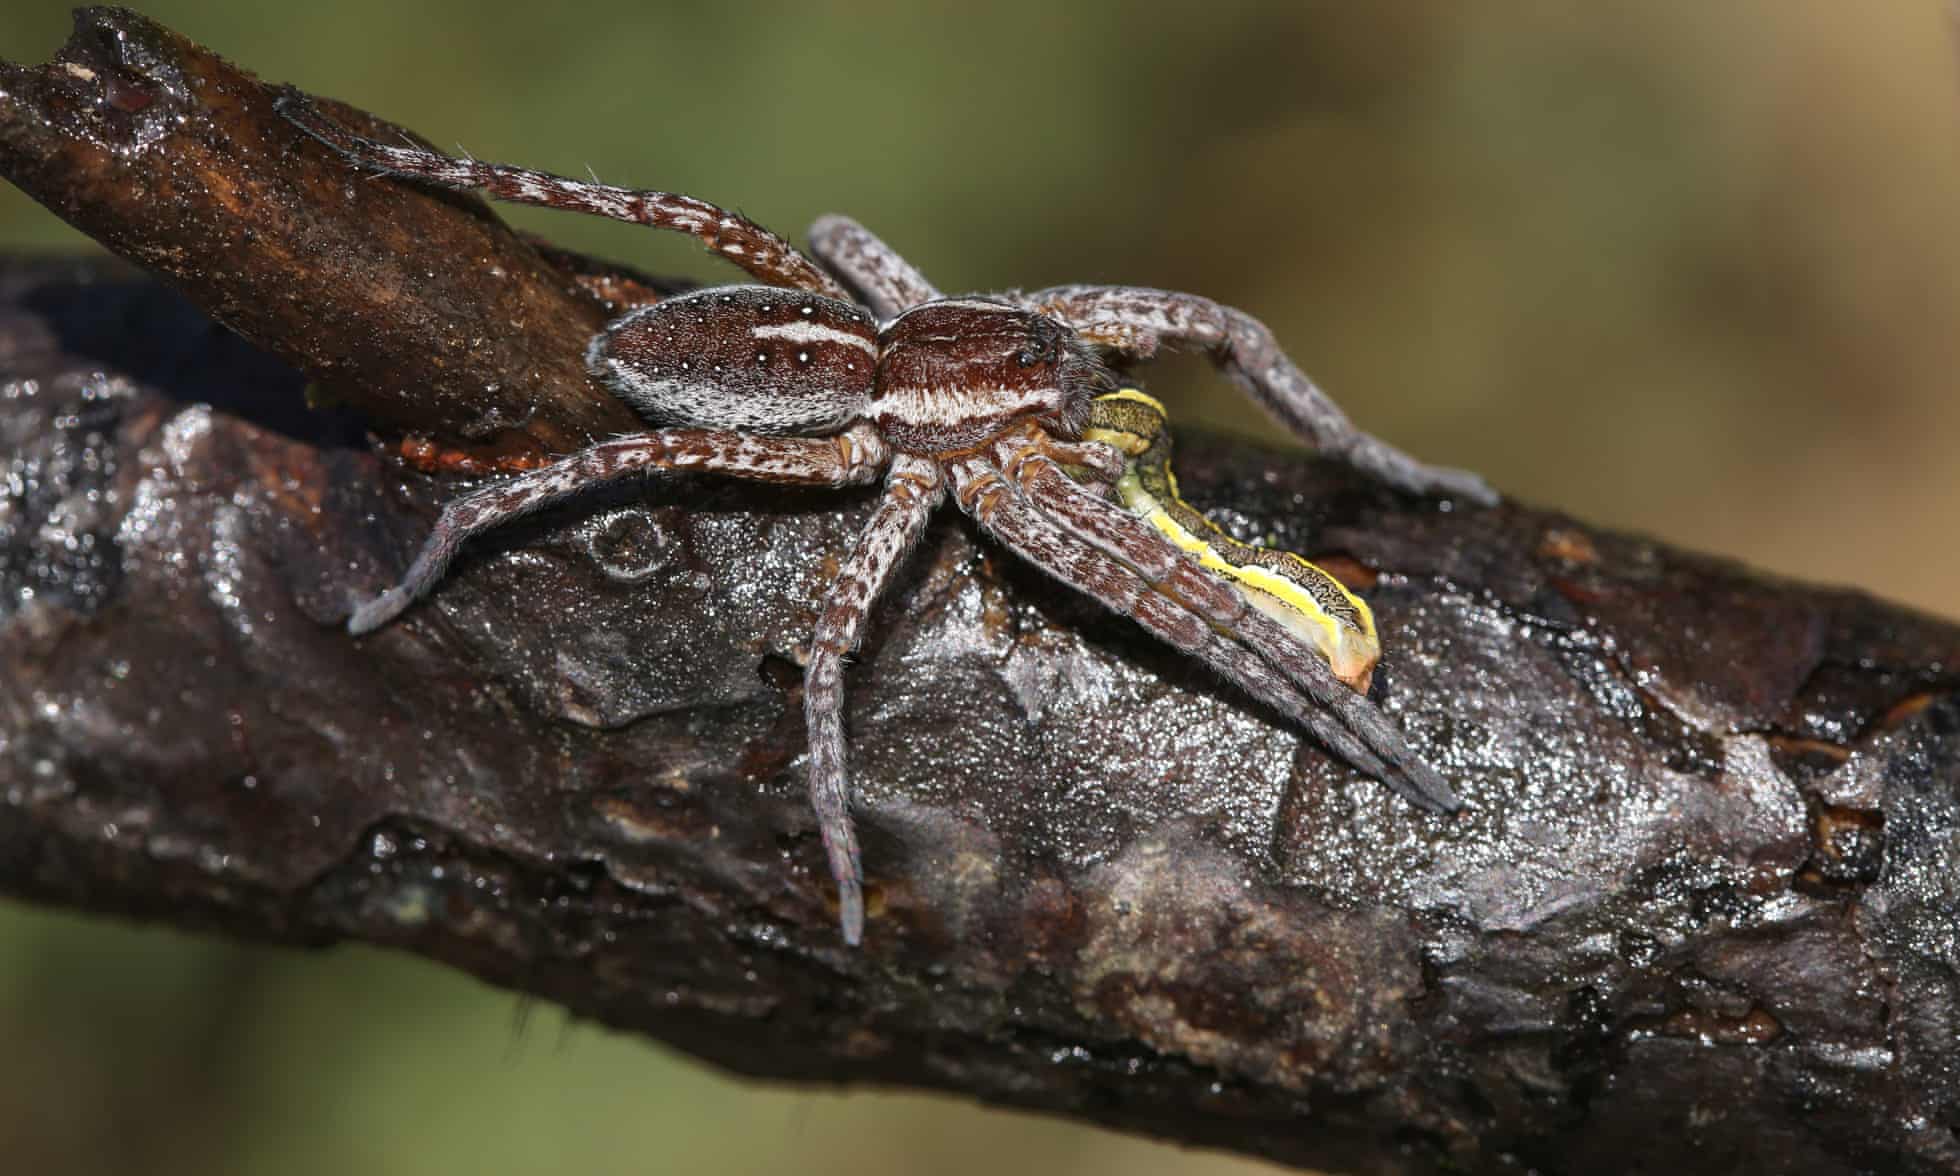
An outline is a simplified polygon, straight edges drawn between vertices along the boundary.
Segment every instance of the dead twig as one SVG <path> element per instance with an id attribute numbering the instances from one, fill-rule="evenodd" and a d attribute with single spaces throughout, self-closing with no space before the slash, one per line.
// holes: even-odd
<path id="1" fill-rule="evenodd" d="M 475 202 L 351 177 L 276 119 L 259 82 L 132 13 L 92 9 L 54 66 L 0 69 L 0 170 L 284 362 L 250 351 L 160 288 L 104 264 L 15 264 L 0 272 L 0 448 L 0 886 L 15 894 L 293 943 L 356 938 L 415 950 L 753 1075 L 939 1087 L 1285 1161 L 1383 1172 L 1659 1169 L 1948 1172 L 1960 1163 L 1960 631 L 1850 593 L 1799 587 L 1520 507 L 1446 513 L 1332 467 L 1219 444 L 1183 444 L 1188 493 L 1301 550 L 1344 555 L 1367 571 L 1389 649 L 1383 700 L 1470 805 L 1455 819 L 1416 812 L 1177 659 L 942 520 L 854 671 L 850 712 L 873 914 L 864 950 L 841 946 L 801 782 L 796 660 L 826 573 L 864 509 L 755 487 L 676 482 L 541 519 L 480 544 L 430 602 L 363 642 L 340 631 L 350 604 L 392 580 L 445 489 L 349 443 L 344 420 L 294 411 L 303 372 L 367 417 L 500 458 L 558 452 L 633 420 L 585 383 L 578 352 L 607 309 L 587 280 L 508 233 Z M 661 289 L 601 274 L 615 298 Z"/>

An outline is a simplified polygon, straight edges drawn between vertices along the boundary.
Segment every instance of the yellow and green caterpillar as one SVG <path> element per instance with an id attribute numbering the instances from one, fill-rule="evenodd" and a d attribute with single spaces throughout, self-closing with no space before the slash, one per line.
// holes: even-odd
<path id="1" fill-rule="evenodd" d="M 1381 653 L 1375 623 L 1369 607 L 1325 570 L 1290 552 L 1248 545 L 1232 538 L 1181 498 L 1170 464 L 1171 443 L 1164 406 L 1138 389 L 1127 388 L 1096 398 L 1084 440 L 1109 444 L 1126 456 L 1125 469 L 1113 488 L 1119 502 L 1183 549 L 1197 556 L 1202 566 L 1227 580 L 1250 603 L 1322 653 L 1339 679 L 1364 694 Z"/>

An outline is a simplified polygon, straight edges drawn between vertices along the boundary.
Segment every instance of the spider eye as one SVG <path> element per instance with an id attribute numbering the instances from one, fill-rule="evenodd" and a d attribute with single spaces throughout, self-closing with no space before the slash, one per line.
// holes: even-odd
<path id="1" fill-rule="evenodd" d="M 1031 316 L 1028 326 L 1028 333 L 1017 356 L 1018 364 L 1024 368 L 1043 363 L 1053 364 L 1059 361 L 1062 356 L 1065 332 L 1058 324 L 1038 316 Z"/>

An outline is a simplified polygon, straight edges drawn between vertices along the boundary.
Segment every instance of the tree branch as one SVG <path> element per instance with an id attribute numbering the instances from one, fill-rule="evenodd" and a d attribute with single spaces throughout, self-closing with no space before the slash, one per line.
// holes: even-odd
<path id="1" fill-rule="evenodd" d="M 340 630 L 351 604 L 392 582 L 451 486 L 406 472 L 352 441 L 351 416 L 294 411 L 310 378 L 364 416 L 499 459 L 557 452 L 632 422 L 577 369 L 583 342 L 616 300 L 663 287 L 542 255 L 472 201 L 351 176 L 270 113 L 271 90 L 133 13 L 93 9 L 55 65 L 0 70 L 0 167 L 18 184 L 272 354 L 254 352 L 162 288 L 107 263 L 14 262 L 0 271 L 0 448 L 0 888 L 44 901 L 301 944 L 353 939 L 402 946 L 752 1075 L 931 1086 L 1284 1161 L 1382 1172 L 1658 1169 L 1948 1172 L 1960 1163 L 1960 630 L 1850 593 L 1796 586 L 1517 506 L 1452 513 L 1336 468 L 1215 442 L 1180 441 L 1186 491 L 1248 534 L 1352 561 L 1389 639 L 1381 696 L 1470 804 L 1457 818 L 1418 813 L 1132 629 L 1037 577 L 948 517 L 934 528 L 852 675 L 849 720 L 873 913 L 863 951 L 842 946 L 802 782 L 798 660 L 827 572 L 866 515 L 866 499 L 680 479 L 549 514 L 478 543 L 429 602 L 367 640 Z"/>

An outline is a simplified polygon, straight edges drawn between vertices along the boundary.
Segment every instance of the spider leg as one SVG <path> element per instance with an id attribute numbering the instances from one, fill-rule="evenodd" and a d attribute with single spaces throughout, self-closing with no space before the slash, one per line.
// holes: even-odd
<path id="1" fill-rule="evenodd" d="M 844 659 L 858 644 L 872 608 L 920 536 L 933 510 L 945 497 L 944 481 L 931 462 L 903 455 L 894 461 L 886 480 L 886 492 L 842 566 L 814 632 L 805 673 L 805 711 L 810 753 L 808 788 L 832 876 L 837 886 L 843 937 L 849 945 L 861 941 L 864 917 L 859 849 L 848 811 L 849 793 L 842 682 Z"/>
<path id="2" fill-rule="evenodd" d="M 914 306 L 944 297 L 908 262 L 895 250 L 850 217 L 826 214 L 815 222 L 808 233 L 812 253 L 859 292 L 863 301 L 881 321 L 888 321 Z"/>
<path id="3" fill-rule="evenodd" d="M 1216 364 L 1276 419 L 1308 444 L 1384 481 L 1408 491 L 1461 496 L 1486 506 L 1498 502 L 1498 495 L 1480 476 L 1465 470 L 1427 465 L 1355 427 L 1345 414 L 1283 351 L 1268 327 L 1249 314 L 1195 295 L 1142 287 L 1064 286 L 1020 296 L 1021 304 L 1067 322 L 1091 342 L 1145 359 L 1163 342 L 1186 342 L 1206 348 Z"/>
<path id="4" fill-rule="evenodd" d="M 1079 469 L 1083 475 L 1078 484 L 1092 488 L 1099 495 L 1106 495 L 1125 472 L 1127 458 L 1112 445 L 1099 441 L 1084 441 L 1070 442 L 1044 437 L 1038 447 L 1041 455 L 1063 466 Z M 1018 456 L 1020 449 L 1010 449 L 1010 455 Z"/>
<path id="5" fill-rule="evenodd" d="M 447 503 L 409 570 L 397 585 L 355 609 L 348 623 L 349 632 L 359 636 L 389 622 L 437 581 L 463 542 L 471 536 L 589 488 L 642 471 L 703 471 L 777 483 L 838 486 L 870 482 L 888 459 L 888 449 L 868 426 L 859 426 L 843 434 L 825 438 L 766 438 L 703 430 L 663 430 L 600 443 L 544 468 L 505 479 Z"/>
<path id="6" fill-rule="evenodd" d="M 1152 587 L 1183 603 L 1207 624 L 1236 637 L 1244 649 L 1261 658 L 1321 708 L 1337 717 L 1388 769 L 1370 773 L 1420 807 L 1448 812 L 1460 808 L 1462 803 L 1441 776 L 1418 755 L 1384 712 L 1340 681 L 1324 658 L 1222 581 L 1202 569 L 1189 556 L 1136 516 L 1107 502 L 1066 475 L 1044 452 L 1046 443 L 1006 443 L 1004 471 L 1038 509 L 1062 519 L 1093 548 L 1136 572 Z M 1342 751 L 1357 767 L 1369 768 Z"/>
<path id="7" fill-rule="evenodd" d="M 1135 569 L 1102 553 L 1034 507 L 996 467 L 981 458 L 967 458 L 951 467 L 959 506 L 1016 553 L 1055 578 L 1132 619 L 1169 646 L 1192 654 L 1252 697 L 1273 707 L 1347 762 L 1376 779 L 1393 780 L 1394 772 L 1368 746 L 1258 657 L 1217 630 L 1182 602 L 1153 589 Z"/>
<path id="8" fill-rule="evenodd" d="M 738 214 L 687 195 L 626 188 L 552 175 L 541 171 L 447 156 L 417 146 L 394 146 L 360 136 L 328 118 L 305 99 L 288 93 L 277 100 L 276 109 L 301 130 L 358 168 L 460 190 L 480 189 L 501 200 L 591 214 L 687 233 L 703 241 L 708 250 L 738 265 L 764 284 L 808 290 L 849 301 L 840 285 L 782 237 Z"/>

